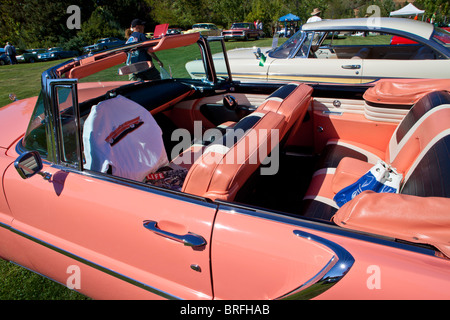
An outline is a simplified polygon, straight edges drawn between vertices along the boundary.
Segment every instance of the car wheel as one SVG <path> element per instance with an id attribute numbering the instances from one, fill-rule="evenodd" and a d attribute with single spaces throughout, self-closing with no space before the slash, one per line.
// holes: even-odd
<path id="1" fill-rule="evenodd" d="M 28 62 L 30 63 L 34 63 L 35 61 L 35 59 L 34 58 L 30 58 Z"/>
<path id="2" fill-rule="evenodd" d="M 2 60 L 0 60 L 0 66 L 6 65 L 4 64 L 6 63 Z"/>

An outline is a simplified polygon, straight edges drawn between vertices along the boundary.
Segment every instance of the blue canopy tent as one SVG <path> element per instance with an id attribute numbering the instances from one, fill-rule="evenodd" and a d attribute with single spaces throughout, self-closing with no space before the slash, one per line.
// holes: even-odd
<path id="1" fill-rule="evenodd" d="M 286 15 L 281 17 L 279 20 L 280 21 L 300 21 L 301 19 L 297 16 L 291 13 L 290 13 Z"/>
<path id="2" fill-rule="evenodd" d="M 284 30 L 284 35 L 286 36 L 288 32 L 287 27 L 288 22 L 297 22 L 302 20 L 297 16 L 291 13 L 288 14 L 279 18 L 280 23 L 281 22 L 284 22 L 285 32 Z"/>

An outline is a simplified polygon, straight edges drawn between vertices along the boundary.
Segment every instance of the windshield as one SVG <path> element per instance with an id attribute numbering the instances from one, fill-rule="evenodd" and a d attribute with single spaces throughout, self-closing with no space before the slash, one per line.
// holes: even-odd
<path id="1" fill-rule="evenodd" d="M 252 25 L 248 23 L 236 23 L 232 25 L 231 29 L 246 28 L 251 28 Z"/>
<path id="2" fill-rule="evenodd" d="M 213 25 L 205 24 L 195 24 L 197 25 L 193 25 L 194 30 L 195 29 L 199 28 L 204 29 L 213 29 Z"/>
<path id="3" fill-rule="evenodd" d="M 288 58 L 290 53 L 297 45 L 301 40 L 304 35 L 304 32 L 300 31 L 299 31 L 291 37 L 279 47 L 269 54 L 270 57 L 275 58 L 281 59 Z"/>
<path id="4" fill-rule="evenodd" d="M 443 29 L 435 27 L 435 30 L 432 37 L 433 40 L 448 47 L 450 46 L 450 32 L 447 31 Z"/>

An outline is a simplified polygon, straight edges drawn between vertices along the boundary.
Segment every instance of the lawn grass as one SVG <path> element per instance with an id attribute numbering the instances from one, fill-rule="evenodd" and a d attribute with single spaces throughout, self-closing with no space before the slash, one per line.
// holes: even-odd
<path id="1" fill-rule="evenodd" d="M 48 279 L 16 265 L 6 261 L 0 260 L 0 300 L 83 300 L 88 298 L 80 294 Z M 39 62 L 31 64 L 6 65 L 0 67 L 0 108 L 10 103 L 9 94 L 14 93 L 18 99 L 22 99 L 37 96 L 41 88 L 41 76 L 42 72 L 55 65 L 59 64 L 64 61 L 60 61 Z M 272 40 L 268 38 L 263 40 L 242 42 L 232 41 L 225 43 L 228 50 L 238 47 L 250 47 L 257 46 L 264 47 L 271 46 Z M 96 74 L 82 80 L 84 81 L 97 81 Z M 192 54 L 189 52 L 184 52 L 182 48 L 175 52 L 181 55 Z M 117 73 L 117 67 L 103 72 Z M 180 70 L 173 70 L 175 77 Z"/>
<path id="2" fill-rule="evenodd" d="M 18 99 L 22 99 L 39 95 L 41 84 L 41 74 L 49 68 L 62 62 L 61 60 L 57 61 L 53 61 L 32 63 L 22 63 L 15 65 L 5 65 L 0 67 L 0 108 L 10 103 L 9 96 L 10 93 L 14 93 Z"/>
<path id="3" fill-rule="evenodd" d="M 88 299 L 87 297 L 67 288 L 44 277 L 36 274 L 26 269 L 0 259 L 0 300 L 83 300 Z"/>

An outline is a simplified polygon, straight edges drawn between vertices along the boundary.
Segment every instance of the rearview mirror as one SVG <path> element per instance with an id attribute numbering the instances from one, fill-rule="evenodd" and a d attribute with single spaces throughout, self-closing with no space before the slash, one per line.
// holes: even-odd
<path id="1" fill-rule="evenodd" d="M 153 63 L 150 61 L 141 61 L 143 62 L 139 62 L 128 65 L 123 66 L 118 69 L 119 76 L 120 75 L 127 75 L 135 73 L 139 73 L 150 69 L 153 67 Z"/>

